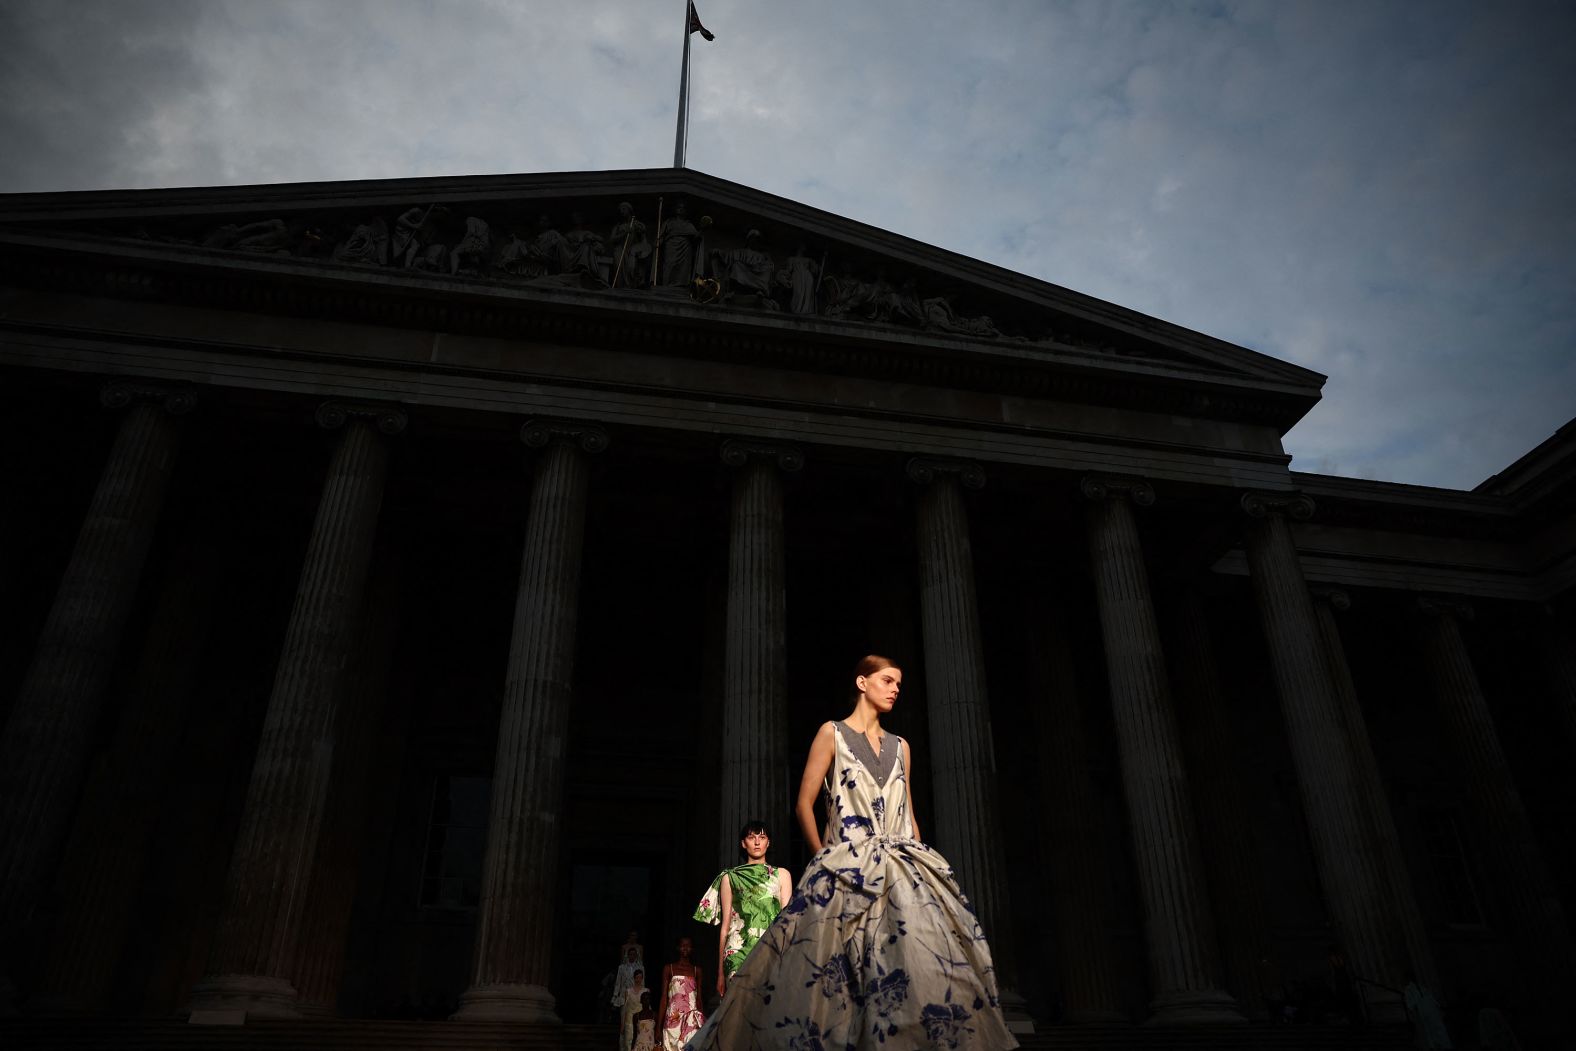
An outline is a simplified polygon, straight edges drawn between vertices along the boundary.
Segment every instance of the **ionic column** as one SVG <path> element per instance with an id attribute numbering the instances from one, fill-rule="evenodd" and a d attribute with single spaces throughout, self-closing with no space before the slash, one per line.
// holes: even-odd
<path id="1" fill-rule="evenodd" d="M 1461 633 L 1460 621 L 1471 614 L 1467 606 L 1449 599 L 1432 597 L 1419 600 L 1419 609 L 1425 614 L 1422 655 L 1442 721 L 1462 767 L 1487 850 L 1485 861 L 1496 877 L 1495 888 L 1515 938 L 1532 958 L 1528 971 L 1537 974 L 1552 989 L 1568 989 L 1572 973 L 1570 934 L 1559 896 L 1537 846 L 1533 828 L 1515 786 L 1490 711 Z"/>
<path id="2" fill-rule="evenodd" d="M 132 382 L 116 382 L 103 388 L 100 399 L 106 407 L 126 410 L 38 644 L 36 654 L 14 700 L 0 743 L 0 964 L 0 985 L 7 970 L 22 965 L 14 956 L 22 949 L 44 889 L 67 839 L 101 701 L 113 669 L 123 629 L 135 597 L 175 459 L 179 435 L 176 418 L 195 406 L 195 395 Z"/>
<path id="3" fill-rule="evenodd" d="M 1350 595 L 1338 589 L 1318 588 L 1313 591 L 1319 628 L 1359 782 L 1361 799 L 1366 805 L 1368 821 L 1373 833 L 1373 849 L 1390 901 L 1393 916 L 1398 925 L 1413 972 L 1429 988 L 1439 988 L 1432 950 L 1404 858 L 1389 799 L 1373 748 L 1340 633 L 1336 613 L 1350 609 Z"/>
<path id="4" fill-rule="evenodd" d="M 395 557 L 376 557 L 345 680 L 334 735 L 337 746 L 329 786 L 329 793 L 305 901 L 303 926 L 290 976 L 298 994 L 297 1008 L 304 1017 L 331 1017 L 335 1014 L 368 823 L 369 781 L 376 754 L 395 646 L 400 610 L 400 578 Z"/>
<path id="5" fill-rule="evenodd" d="M 1564 736 L 1570 754 L 1576 757 L 1576 614 L 1549 606 L 1541 626 L 1539 642 L 1544 666 L 1553 694 L 1556 721 Z"/>
<path id="6" fill-rule="evenodd" d="M 1363 780 L 1359 773 L 1313 605 L 1286 517 L 1307 518 L 1314 512 L 1312 500 L 1303 495 L 1245 493 L 1241 502 L 1250 519 L 1245 541 L 1251 576 L 1320 877 L 1337 937 L 1355 976 L 1370 982 L 1362 986 L 1372 1021 L 1386 1023 L 1405 1021 L 1404 1010 L 1395 991 L 1405 983 L 1404 941 L 1390 911 L 1390 897 L 1377 857 Z"/>
<path id="7" fill-rule="evenodd" d="M 1092 772 L 1094 759 L 1079 695 L 1077 677 L 1063 611 L 1053 606 L 1037 622 L 1028 657 L 1037 694 L 1028 700 L 1039 756 L 1039 810 L 1049 907 L 1054 919 L 1056 966 L 1067 1021 L 1073 1023 L 1117 1023 L 1129 1021 L 1122 1007 L 1121 970 L 1110 934 L 1113 913 L 1111 883 L 1102 827 L 1104 806 Z"/>
<path id="8" fill-rule="evenodd" d="M 393 407 L 326 403 L 316 413 L 320 426 L 341 431 L 326 477 L 266 713 L 227 878 L 225 898 L 205 977 L 192 989 L 192 1021 L 232 1021 L 236 1017 L 297 1017 L 290 974 L 305 904 L 304 899 L 326 800 L 342 674 L 352 646 L 354 620 L 359 612 L 383 494 L 389 455 L 385 436 L 400 433 L 407 423 L 403 412 Z"/>
<path id="9" fill-rule="evenodd" d="M 1163 1024 L 1243 1020 L 1233 999 L 1221 988 L 1215 944 L 1176 719 L 1171 706 L 1166 670 L 1133 504 L 1148 506 L 1155 502 L 1152 488 L 1142 480 L 1085 478 L 1080 488 L 1087 499 L 1090 555 L 1107 662 L 1112 707 L 1144 914 L 1151 982 L 1151 1021 Z"/>
<path id="10" fill-rule="evenodd" d="M 989 937 L 1003 1006 L 1013 1023 L 1022 1023 L 1029 1016 L 1017 991 L 1015 931 L 1008 895 L 1000 830 L 993 742 L 968 519 L 962 491 L 983 488 L 986 474 L 977 463 L 917 458 L 908 461 L 907 474 L 920 488 L 917 515 L 917 537 L 931 773 L 937 835 Z"/>
<path id="11" fill-rule="evenodd" d="M 119 712 L 114 738 L 88 780 L 61 868 L 57 892 L 61 915 L 50 937 L 39 1008 L 44 1013 L 81 1013 L 105 1007 L 126 937 L 136 914 L 142 879 L 172 765 L 177 761 L 191 695 L 211 626 L 222 575 L 218 553 L 224 541 L 211 514 L 185 530 L 163 575 L 136 671 Z"/>
<path id="12" fill-rule="evenodd" d="M 796 472 L 804 466 L 801 452 L 785 446 L 729 440 L 722 445 L 722 461 L 736 469 L 732 486 L 725 650 L 725 666 L 720 745 L 720 859 L 735 860 L 738 850 L 737 828 L 746 819 L 761 818 L 782 837 L 788 833 L 789 780 L 786 701 L 785 572 L 782 472 Z"/>
<path id="13" fill-rule="evenodd" d="M 456 1019 L 558 1022 L 555 1000 L 547 987 L 552 962 L 566 754 L 590 462 L 587 454 L 605 450 L 610 438 L 599 426 L 539 419 L 521 427 L 525 444 L 540 450 L 526 530 L 493 775 L 472 984 L 462 997 Z"/>
<path id="14" fill-rule="evenodd" d="M 1260 961 L 1269 950 L 1269 929 L 1266 914 L 1263 873 L 1254 851 L 1242 777 L 1243 755 L 1236 743 L 1217 664 L 1206 605 L 1193 582 L 1183 582 L 1165 605 L 1167 632 L 1166 637 L 1183 745 L 1197 809 L 1197 822 L 1225 971 L 1232 991 L 1251 1018 L 1265 1018 L 1267 993 Z"/>

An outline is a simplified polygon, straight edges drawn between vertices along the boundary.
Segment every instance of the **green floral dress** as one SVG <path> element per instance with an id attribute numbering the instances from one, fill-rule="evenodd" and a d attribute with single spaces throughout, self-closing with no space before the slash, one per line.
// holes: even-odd
<path id="1" fill-rule="evenodd" d="M 765 864 L 747 864 L 725 870 L 715 878 L 703 896 L 694 914 L 694 920 L 720 926 L 721 881 L 726 877 L 730 882 L 732 894 L 732 913 L 727 919 L 728 926 L 722 966 L 725 978 L 730 980 L 780 912 L 782 905 L 778 895 L 779 869 Z"/>

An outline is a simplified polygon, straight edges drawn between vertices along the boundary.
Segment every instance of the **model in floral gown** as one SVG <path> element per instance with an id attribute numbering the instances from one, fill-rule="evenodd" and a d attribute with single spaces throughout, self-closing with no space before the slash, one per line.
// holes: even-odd
<path id="1" fill-rule="evenodd" d="M 719 873 L 704 893 L 694 914 L 695 920 L 720 926 L 717 993 L 724 996 L 728 983 L 791 897 L 792 883 L 786 870 L 771 865 L 765 860 L 771 839 L 765 824 L 757 819 L 750 819 L 740 831 L 740 851 L 745 863 Z"/>
<path id="2" fill-rule="evenodd" d="M 663 968 L 662 999 L 657 1015 L 661 1028 L 660 1051 L 681 1051 L 690 1038 L 704 1023 L 702 1004 L 703 977 L 701 969 L 692 963 L 693 942 L 689 937 L 679 939 L 678 947 L 679 959 Z"/>
<path id="3" fill-rule="evenodd" d="M 880 716 L 892 709 L 901 687 L 902 672 L 888 659 L 871 656 L 855 669 L 856 706 L 846 721 L 823 724 L 811 747 L 796 810 L 815 854 L 790 901 L 737 972 L 721 1005 L 688 1045 L 688 1051 L 910 1051 L 941 1048 L 974 1051 L 1003 1051 L 1019 1046 L 1002 1017 L 993 965 L 985 936 L 943 857 L 921 842 L 910 791 L 911 761 L 907 742 L 880 729 Z M 827 818 L 823 834 L 815 827 L 814 802 L 818 793 L 826 798 Z"/>

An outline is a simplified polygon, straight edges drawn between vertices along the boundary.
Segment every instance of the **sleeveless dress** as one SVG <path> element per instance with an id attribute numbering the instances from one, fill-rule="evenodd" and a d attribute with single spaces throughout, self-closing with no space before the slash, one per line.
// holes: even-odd
<path id="1" fill-rule="evenodd" d="M 704 1017 L 694 975 L 671 974 L 668 980 L 666 1017 L 661 1020 L 661 1051 L 681 1051 L 690 1038 L 704 1022 Z"/>
<path id="2" fill-rule="evenodd" d="M 723 1001 L 686 1051 L 1003 1051 L 1019 1046 L 1001 1015 L 993 966 L 984 933 L 941 855 L 913 837 L 900 737 L 887 733 L 877 754 L 862 734 L 835 723 L 836 752 L 824 787 L 828 816 L 823 849 L 812 859 L 792 898 L 736 974 Z"/>

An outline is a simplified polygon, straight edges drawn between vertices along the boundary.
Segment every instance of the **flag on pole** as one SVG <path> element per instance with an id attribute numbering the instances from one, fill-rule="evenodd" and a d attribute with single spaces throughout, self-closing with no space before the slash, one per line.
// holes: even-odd
<path id="1" fill-rule="evenodd" d="M 699 32 L 707 42 L 716 38 L 701 22 L 692 0 L 686 0 L 686 27 L 684 38 L 676 131 L 674 168 L 682 169 L 685 165 L 685 156 L 687 144 L 689 91 L 690 36 Z"/>
<path id="2" fill-rule="evenodd" d="M 708 43 L 716 38 L 713 34 L 701 23 L 693 2 L 688 4 L 688 33 L 699 32 Z"/>

